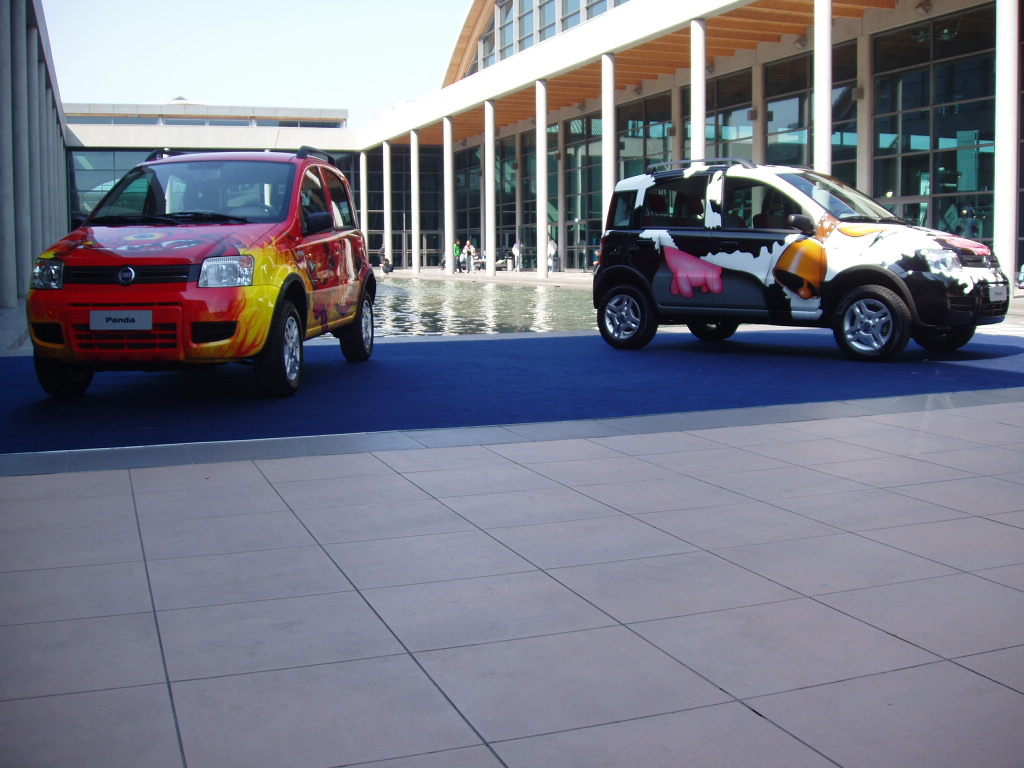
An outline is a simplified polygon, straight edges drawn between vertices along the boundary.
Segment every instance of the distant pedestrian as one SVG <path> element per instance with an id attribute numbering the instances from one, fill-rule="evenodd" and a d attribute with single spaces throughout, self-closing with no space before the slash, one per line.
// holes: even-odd
<path id="1" fill-rule="evenodd" d="M 558 251 L 556 242 L 553 238 L 549 237 L 547 249 L 547 261 L 549 270 L 558 271 L 558 257 L 557 255 Z"/>
<path id="2" fill-rule="evenodd" d="M 516 272 L 520 271 L 520 262 L 521 248 L 520 244 L 518 240 L 516 240 L 511 249 L 513 258 L 513 268 Z"/>
<path id="3" fill-rule="evenodd" d="M 475 271 L 475 260 L 477 252 L 473 244 L 471 239 L 468 238 L 463 252 L 466 258 L 467 266 L 467 271 L 471 273 Z"/>
<path id="4" fill-rule="evenodd" d="M 456 240 L 453 249 L 454 268 L 456 272 L 462 273 L 462 263 L 463 251 L 461 241 Z"/>

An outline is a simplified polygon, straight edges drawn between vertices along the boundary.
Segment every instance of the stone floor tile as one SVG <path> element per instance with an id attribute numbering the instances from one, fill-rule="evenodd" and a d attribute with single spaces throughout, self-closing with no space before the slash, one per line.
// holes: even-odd
<path id="1" fill-rule="evenodd" d="M 267 512 L 262 513 L 165 521 L 149 518 L 142 521 L 142 530 L 147 557 L 153 559 L 175 558 L 312 545 L 313 539 L 291 512 Z"/>
<path id="2" fill-rule="evenodd" d="M 1001 649 L 1024 643 L 1024 593 L 969 574 L 948 576 L 822 596 L 822 601 L 850 615 L 944 657 L 951 658 Z"/>
<path id="3" fill-rule="evenodd" d="M 706 552 L 690 552 L 681 554 L 554 569 L 550 574 L 591 603 L 624 624 L 797 598 L 796 593 Z"/>
<path id="4" fill-rule="evenodd" d="M 873 768 L 880 766 L 940 765 L 979 768 L 1019 768 L 1024 748 L 1024 696 L 951 663 L 939 663 L 764 697 L 750 703 L 757 712 L 845 768 Z"/>
<path id="5" fill-rule="evenodd" d="M 864 532 L 864 536 L 891 546 L 962 570 L 973 571 L 1011 565 L 1024 564 L 1024 530 L 984 518 L 970 517 L 953 520 L 928 523 Z"/>
<path id="6" fill-rule="evenodd" d="M 130 562 L 35 570 L 0 572 L 0 624 L 9 625 L 106 616 L 151 611 L 152 605 L 145 567 L 141 562 Z"/>
<path id="7" fill-rule="evenodd" d="M 296 515 L 320 543 L 334 543 L 409 536 L 416 536 L 472 530 L 474 525 L 434 498 L 426 498 L 417 500 L 389 502 L 332 508 L 322 507 L 296 510 Z"/>
<path id="8" fill-rule="evenodd" d="M 230 675 L 290 667 L 317 665 L 402 652 L 401 647 L 384 625 L 357 593 L 347 592 L 333 594 L 164 611 L 157 614 L 168 673 L 172 680 Z"/>
<path id="9" fill-rule="evenodd" d="M 936 656 L 812 600 L 800 599 L 712 612 L 633 625 L 635 631 L 704 677 L 740 699 L 823 684 L 936 661 Z"/>
<path id="10" fill-rule="evenodd" d="M 181 768 L 182 762 L 167 685 L 161 684 L 0 702 L 0 759 L 7 766 L 73 766 L 80 768 Z"/>
<path id="11" fill-rule="evenodd" d="M 534 571 L 529 572 L 366 590 L 365 598 L 407 648 L 413 651 L 429 650 L 514 639 L 607 626 L 614 623 L 608 616 L 545 574 Z"/>
<path id="12" fill-rule="evenodd" d="M 825 768 L 834 764 L 737 702 L 664 715 L 497 743 L 493 746 L 509 768 L 615 768 L 626 766 L 649 768 L 677 768 L 682 764 L 696 766 L 757 766 L 761 768 Z"/>
<path id="13" fill-rule="evenodd" d="M 448 497 L 444 499 L 446 505 L 470 522 L 484 529 L 589 518 L 618 516 L 622 513 L 573 489 L 558 486 L 550 488 Z"/>
<path id="14" fill-rule="evenodd" d="M 511 573 L 534 570 L 534 566 L 484 533 L 477 530 L 453 533 L 326 545 L 326 550 L 353 584 L 358 588 L 380 587 Z"/>
<path id="15" fill-rule="evenodd" d="M 400 655 L 317 666 L 174 683 L 173 690 L 188 768 L 242 768 L 255 765 L 288 768 L 346 765 L 479 745 L 480 740 L 410 657 Z"/>
<path id="16" fill-rule="evenodd" d="M 853 534 L 837 535 L 723 549 L 716 551 L 722 557 L 803 594 L 817 595 L 945 575 L 955 572 L 950 568 L 863 538 Z"/>
<path id="17" fill-rule="evenodd" d="M 321 548 L 316 546 L 296 547 L 167 559 L 150 561 L 148 565 L 154 603 L 158 610 L 165 610 L 323 594 L 352 590 L 351 585 Z"/>
<path id="18" fill-rule="evenodd" d="M 720 703 L 729 697 L 625 628 L 607 628 L 422 653 L 416 655 L 430 676 L 474 726 L 488 741 L 517 738 L 614 722 Z"/>

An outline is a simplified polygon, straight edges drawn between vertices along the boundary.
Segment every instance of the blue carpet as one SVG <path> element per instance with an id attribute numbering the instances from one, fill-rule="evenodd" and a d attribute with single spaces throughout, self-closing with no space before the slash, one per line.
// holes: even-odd
<path id="1" fill-rule="evenodd" d="M 99 373 L 86 396 L 73 403 L 49 399 L 37 385 L 30 357 L 4 358 L 0 364 L 0 385 L 5 396 L 1 404 L 0 453 L 74 449 L 588 419 L 1024 386 L 1024 339 L 1007 336 L 979 336 L 959 353 L 927 353 L 912 343 L 901 360 L 885 364 L 855 363 L 842 356 L 827 330 L 742 331 L 722 345 L 704 344 L 688 334 L 660 334 L 644 351 L 614 351 L 597 336 L 506 338 L 500 337 L 378 344 L 370 363 L 347 364 L 336 345 L 307 345 L 305 379 L 299 395 L 285 400 L 266 400 L 257 393 L 251 368 L 226 365 L 213 372 Z"/>

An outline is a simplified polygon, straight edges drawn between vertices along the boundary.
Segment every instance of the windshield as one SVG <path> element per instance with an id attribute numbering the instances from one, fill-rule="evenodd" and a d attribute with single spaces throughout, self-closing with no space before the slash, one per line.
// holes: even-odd
<path id="1" fill-rule="evenodd" d="M 278 222 L 284 220 L 289 207 L 294 165 L 289 163 L 242 160 L 198 160 L 192 161 L 140 166 L 130 171 L 100 203 L 89 218 L 90 223 L 103 225 L 204 223 L 209 222 Z"/>
<path id="2" fill-rule="evenodd" d="M 885 220 L 898 221 L 894 215 L 857 190 L 832 177 L 809 171 L 781 174 L 781 178 L 787 181 L 827 210 L 833 216 L 843 221 L 866 220 L 872 221 Z"/>

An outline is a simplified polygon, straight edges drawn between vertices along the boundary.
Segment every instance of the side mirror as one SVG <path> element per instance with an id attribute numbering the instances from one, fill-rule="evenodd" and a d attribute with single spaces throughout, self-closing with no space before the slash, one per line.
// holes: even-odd
<path id="1" fill-rule="evenodd" d="M 330 212 L 311 212 L 305 218 L 305 222 L 303 228 L 303 234 L 308 235 L 315 234 L 329 230 L 333 227 L 333 218 Z"/>
<path id="2" fill-rule="evenodd" d="M 811 218 L 803 214 L 790 214 L 786 219 L 786 227 L 800 231 L 804 234 L 811 235 L 816 234 L 816 227 Z"/>

